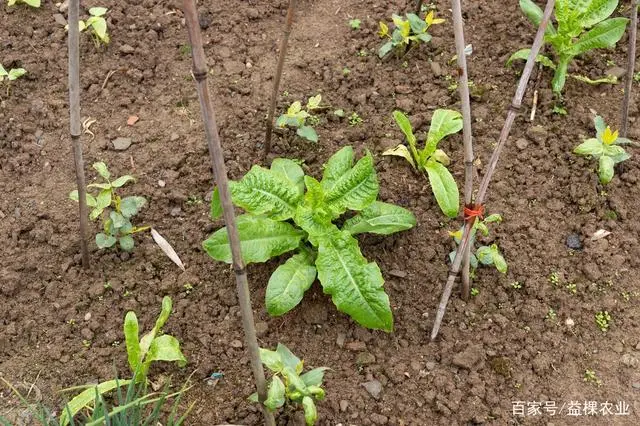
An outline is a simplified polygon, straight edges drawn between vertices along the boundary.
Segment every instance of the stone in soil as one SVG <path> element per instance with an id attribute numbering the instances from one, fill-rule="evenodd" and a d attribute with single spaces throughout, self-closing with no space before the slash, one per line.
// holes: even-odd
<path id="1" fill-rule="evenodd" d="M 566 246 L 571 249 L 574 250 L 581 250 L 582 248 L 582 243 L 579 235 L 575 233 L 574 233 L 567 235 L 566 242 Z"/>
<path id="2" fill-rule="evenodd" d="M 132 138 L 122 137 L 118 137 L 112 141 L 113 149 L 119 151 L 123 151 L 127 149 L 131 146 L 132 142 Z"/>
<path id="3" fill-rule="evenodd" d="M 383 389 L 382 385 L 379 381 L 374 379 L 374 380 L 369 381 L 361 384 L 373 398 L 378 399 L 379 399 L 381 393 Z"/>
<path id="4" fill-rule="evenodd" d="M 456 354 L 453 359 L 453 364 L 460 367 L 470 370 L 481 368 L 482 364 L 484 364 L 484 351 L 481 345 L 470 345 L 463 351 Z"/>

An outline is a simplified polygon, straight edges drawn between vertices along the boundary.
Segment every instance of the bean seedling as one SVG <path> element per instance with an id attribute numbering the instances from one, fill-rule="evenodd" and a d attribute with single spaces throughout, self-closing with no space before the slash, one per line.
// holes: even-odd
<path id="1" fill-rule="evenodd" d="M 95 45 L 98 46 L 102 44 L 106 45 L 111 41 L 107 31 L 107 22 L 104 16 L 107 14 L 108 9 L 103 7 L 93 7 L 89 9 L 90 17 L 85 21 L 79 20 L 79 29 L 81 32 L 88 28 L 94 40 Z"/>
<path id="2" fill-rule="evenodd" d="M 16 80 L 25 75 L 27 71 L 23 68 L 11 68 L 8 72 L 0 63 L 0 82 L 7 80 L 6 87 L 7 85 L 7 96 L 9 96 L 11 84 L 11 82 Z"/>
<path id="3" fill-rule="evenodd" d="M 275 351 L 260 348 L 260 355 L 262 362 L 273 374 L 264 405 L 268 410 L 273 411 L 286 405 L 295 408 L 302 406 L 304 413 L 305 421 L 308 426 L 314 425 L 318 417 L 316 401 L 322 401 L 325 396 L 325 391 L 321 386 L 327 367 L 319 367 L 302 374 L 304 362 L 297 357 L 284 345 L 279 343 Z M 248 398 L 253 402 L 258 402 L 258 396 L 256 392 Z"/>
<path id="4" fill-rule="evenodd" d="M 8 0 L 7 5 L 8 6 L 13 6 L 17 4 L 25 4 L 32 7 L 37 8 L 39 8 L 41 4 L 41 0 Z"/>
<path id="5" fill-rule="evenodd" d="M 413 13 L 406 13 L 406 19 L 393 13 L 392 18 L 395 27 L 391 35 L 387 24 L 383 22 L 379 22 L 379 30 L 378 35 L 382 38 L 389 39 L 379 48 L 378 57 L 383 58 L 395 49 L 398 54 L 404 54 L 409 47 L 424 42 L 429 42 L 432 37 L 427 31 L 432 25 L 444 23 L 444 19 L 435 18 L 434 12 L 430 11 L 423 20 L 417 15 Z"/>
<path id="6" fill-rule="evenodd" d="M 615 10 L 618 5 L 618 0 L 557 0 L 555 4 L 555 16 L 557 23 L 557 30 L 550 22 L 547 27 L 544 38 L 544 42 L 550 44 L 556 56 L 557 63 L 548 57 L 541 54 L 536 55 L 536 61 L 545 66 L 553 69 L 555 73 L 552 82 L 552 89 L 557 94 L 561 93 L 565 85 L 568 67 L 573 58 L 595 49 L 613 47 L 620 39 L 624 33 L 628 19 L 620 17 L 607 19 Z M 520 0 L 520 8 L 528 19 L 537 27 L 542 19 L 543 11 L 531 0 Z M 507 62 L 507 66 L 515 59 L 527 59 L 531 49 L 521 49 L 513 54 Z"/>
<path id="7" fill-rule="evenodd" d="M 315 143 L 318 141 L 318 136 L 315 130 L 312 126 L 310 120 L 313 117 L 311 113 L 315 110 L 319 109 L 322 98 L 320 94 L 309 98 L 304 110 L 302 107 L 302 103 L 298 101 L 293 102 L 289 107 L 286 113 L 280 116 L 276 121 L 276 126 L 280 128 L 290 127 L 296 129 L 296 134 L 301 137 Z"/>
<path id="8" fill-rule="evenodd" d="M 434 111 L 425 146 L 420 152 L 417 148 L 417 139 L 414 133 L 410 122 L 406 115 L 399 111 L 394 111 L 393 116 L 398 126 L 404 134 L 409 146 L 401 144 L 382 153 L 382 155 L 390 155 L 403 157 L 417 170 L 423 173 L 427 173 L 432 190 L 438 204 L 443 213 L 449 217 L 457 217 L 459 209 L 459 192 L 456 182 L 446 166 L 450 164 L 449 158 L 443 150 L 437 148 L 438 143 L 447 136 L 459 132 L 463 126 L 462 116 L 458 111 L 438 109 Z"/>
<path id="9" fill-rule="evenodd" d="M 602 117 L 596 116 L 594 120 L 596 131 L 596 138 L 591 138 L 586 140 L 574 149 L 575 154 L 583 156 L 590 156 L 599 161 L 598 170 L 599 179 L 602 184 L 606 184 L 610 182 L 614 175 L 614 166 L 617 164 L 630 158 L 630 154 L 627 153 L 621 145 L 628 145 L 633 143 L 630 140 L 619 136 L 619 131 L 612 131 L 610 127 L 606 125 Z"/>
<path id="10" fill-rule="evenodd" d="M 376 201 L 379 189 L 372 156 L 369 152 L 354 165 L 354 153 L 352 147 L 346 146 L 336 153 L 326 163 L 321 181 L 305 175 L 300 165 L 293 160 L 280 158 L 273 161 L 270 170 L 256 165 L 238 182 L 230 182 L 230 190 L 234 204 L 248 213 L 238 216 L 238 229 L 243 257 L 246 263 L 265 262 L 286 252 L 298 251 L 275 270 L 269 280 L 266 291 L 266 308 L 270 315 L 281 316 L 298 305 L 317 277 L 325 293 L 330 295 L 337 308 L 365 327 L 392 331 L 393 319 L 388 297 L 383 288 L 384 281 L 378 265 L 365 259 L 353 235 L 366 232 L 385 235 L 412 228 L 416 223 L 414 215 L 410 211 L 392 204 Z M 212 259 L 232 263 L 226 227 L 222 228 L 210 236 L 202 245 Z M 220 216 L 222 211 L 217 187 L 211 200 L 211 214 L 214 219 Z M 332 222 L 340 218 L 349 209 L 359 213 L 343 222 L 341 229 Z"/>
<path id="11" fill-rule="evenodd" d="M 133 251 L 134 243 L 133 234 L 147 230 L 149 226 L 135 227 L 131 224 L 131 220 L 146 203 L 146 198 L 139 196 L 130 196 L 122 198 L 117 194 L 116 190 L 129 182 L 135 180 L 134 176 L 126 175 L 122 176 L 112 181 L 110 172 L 104 162 L 93 163 L 93 167 L 105 181 L 101 183 L 95 183 L 87 185 L 88 190 L 95 189 L 100 190 L 96 196 L 86 193 L 87 206 L 93 208 L 89 215 L 90 220 L 95 220 L 99 217 L 103 217 L 103 232 L 98 233 L 95 238 L 97 246 L 101 249 L 113 247 L 117 242 L 123 251 Z M 73 200 L 78 202 L 78 191 L 74 190 L 68 196 Z M 105 218 L 104 212 L 108 213 Z"/>
<path id="12" fill-rule="evenodd" d="M 487 266 L 493 265 L 497 270 L 503 274 L 507 273 L 507 264 L 499 249 L 498 245 L 494 243 L 489 246 L 480 246 L 475 252 L 470 254 L 470 265 L 473 276 L 479 264 Z M 494 223 L 500 223 L 502 220 L 502 216 L 498 214 L 492 214 L 482 220 L 477 220 L 473 226 L 470 243 L 473 249 L 478 231 L 485 237 L 489 235 L 489 229 L 487 224 Z M 460 245 L 463 231 L 462 227 L 458 231 L 449 233 L 454 238 L 456 245 Z M 455 257 L 457 249 L 449 253 L 449 257 L 452 262 Z"/>

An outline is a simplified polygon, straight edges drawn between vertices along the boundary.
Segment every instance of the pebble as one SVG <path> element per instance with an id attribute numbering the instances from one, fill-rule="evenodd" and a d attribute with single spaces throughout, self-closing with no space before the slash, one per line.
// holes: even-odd
<path id="1" fill-rule="evenodd" d="M 336 340 L 336 344 L 341 348 L 343 347 L 345 343 L 346 335 L 345 333 L 338 333 L 337 339 Z"/>
<path id="2" fill-rule="evenodd" d="M 375 363 L 376 359 L 374 355 L 368 352 L 360 352 L 357 357 L 356 360 L 356 364 L 362 366 L 369 365 Z"/>
<path id="3" fill-rule="evenodd" d="M 382 385 L 379 381 L 374 379 L 374 380 L 369 381 L 361 384 L 373 398 L 378 399 L 379 399 L 381 393 L 383 389 Z"/>
<path id="4" fill-rule="evenodd" d="M 613 76 L 619 79 L 626 75 L 627 71 L 624 67 L 615 66 L 610 68 L 604 73 L 608 76 Z"/>
<path id="5" fill-rule="evenodd" d="M 520 150 L 523 150 L 527 148 L 529 143 L 528 142 L 526 139 L 522 138 L 519 138 L 515 143 L 516 147 Z"/>
<path id="6" fill-rule="evenodd" d="M 131 138 L 122 137 L 118 137 L 112 141 L 112 144 L 114 149 L 119 151 L 123 151 L 127 149 L 131 146 L 132 142 Z"/>
<path id="7" fill-rule="evenodd" d="M 238 349 L 243 347 L 243 343 L 239 340 L 236 339 L 236 340 L 231 341 L 230 344 L 231 347 L 236 348 Z"/>
<path id="8" fill-rule="evenodd" d="M 358 341 L 354 341 L 346 344 L 347 349 L 351 351 L 361 351 L 366 350 L 366 345 L 364 342 Z"/>
<path id="9" fill-rule="evenodd" d="M 640 382 L 633 382 L 631 386 L 635 389 L 640 389 Z"/>
<path id="10" fill-rule="evenodd" d="M 63 15 L 59 13 L 55 14 L 54 13 L 53 17 L 56 23 L 57 23 L 61 26 L 63 26 L 63 27 L 67 25 L 67 22 Z"/>
<path id="11" fill-rule="evenodd" d="M 177 132 L 176 134 L 175 132 L 170 134 L 170 141 L 172 142 L 176 142 L 180 137 Z"/>
<path id="12" fill-rule="evenodd" d="M 135 49 L 131 46 L 127 44 L 124 44 L 119 47 L 119 51 L 124 54 L 133 54 L 135 51 Z"/>
<path id="13" fill-rule="evenodd" d="M 541 145 L 545 143 L 548 137 L 548 131 L 543 126 L 537 125 L 538 126 L 533 126 L 526 130 L 526 136 Z"/>
<path id="14" fill-rule="evenodd" d="M 407 272 L 406 271 L 394 269 L 389 272 L 389 275 L 400 278 L 404 278 L 407 276 Z"/>
<path id="15" fill-rule="evenodd" d="M 470 345 L 463 351 L 456 354 L 453 358 L 453 364 L 460 367 L 470 370 L 477 368 L 481 368 L 483 363 L 484 353 L 483 349 L 481 345 Z"/>
<path id="16" fill-rule="evenodd" d="M 164 188 L 166 186 L 166 182 L 163 180 L 158 180 L 157 184 L 158 184 L 159 187 Z"/>
<path id="17" fill-rule="evenodd" d="M 566 245 L 569 249 L 576 250 L 580 250 L 583 248 L 581 240 L 579 234 L 574 233 L 567 235 L 566 241 Z"/>
<path id="18" fill-rule="evenodd" d="M 264 322 L 256 322 L 255 327 L 256 333 L 258 337 L 264 337 L 268 332 L 268 323 Z"/>
<path id="19" fill-rule="evenodd" d="M 349 402 L 346 400 L 340 400 L 339 404 L 340 408 L 340 411 L 345 412 L 347 409 L 349 405 Z"/>
<path id="20" fill-rule="evenodd" d="M 180 216 L 182 213 L 182 209 L 179 207 L 175 207 L 171 209 L 170 214 L 173 217 Z"/>
<path id="21" fill-rule="evenodd" d="M 640 361 L 639 360 L 628 353 L 626 353 L 620 358 L 620 362 L 627 367 L 632 368 L 637 368 L 640 363 Z"/>
<path id="22" fill-rule="evenodd" d="M 443 71 L 441 65 L 437 62 L 430 62 L 430 67 L 434 75 L 434 76 L 438 77 L 443 75 Z"/>
<path id="23" fill-rule="evenodd" d="M 87 312 L 84 317 L 84 320 L 87 321 L 91 320 L 92 316 L 93 315 L 89 312 Z"/>

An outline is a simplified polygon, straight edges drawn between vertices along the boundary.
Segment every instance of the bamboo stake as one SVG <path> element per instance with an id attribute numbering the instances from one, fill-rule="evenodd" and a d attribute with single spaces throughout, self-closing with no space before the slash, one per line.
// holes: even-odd
<path id="1" fill-rule="evenodd" d="M 265 136 L 264 149 L 264 158 L 269 154 L 271 147 L 271 139 L 274 122 L 274 117 L 283 67 L 286 55 L 287 48 L 294 17 L 296 4 L 296 0 L 289 0 L 286 22 L 283 38 L 281 42 L 280 51 L 276 71 L 270 105 L 268 113 Z"/>
<path id="2" fill-rule="evenodd" d="M 416 0 L 415 12 L 416 16 L 417 14 L 418 16 L 421 11 L 423 2 L 423 0 Z"/>
<path id="3" fill-rule="evenodd" d="M 523 97 L 525 92 L 535 63 L 535 59 L 543 43 L 544 34 L 554 8 L 555 0 L 548 0 L 544 11 L 542 20 L 540 24 L 514 97 L 506 118 L 498 143 L 495 148 L 488 166 L 487 173 L 482 179 L 476 199 L 476 204 L 483 205 L 489 184 L 494 173 L 502 150 L 506 142 L 517 113 L 521 107 Z M 462 240 L 456 254 L 445 286 L 443 291 L 431 334 L 431 341 L 436 338 L 442 322 L 455 280 L 462 263 L 462 253 L 468 247 L 470 240 L 471 230 L 475 222 L 475 216 L 465 223 Z"/>
<path id="4" fill-rule="evenodd" d="M 631 26 L 629 34 L 628 60 L 622 109 L 621 137 L 627 137 L 628 129 L 628 121 L 629 105 L 633 82 L 635 62 L 636 58 L 636 43 L 637 33 L 639 0 L 632 0 L 632 5 Z"/>
<path id="5" fill-rule="evenodd" d="M 275 426 L 273 414 L 266 409 L 263 404 L 267 396 L 267 391 L 265 377 L 259 354 L 259 348 L 257 340 L 246 270 L 242 255 L 235 215 L 229 191 L 227 175 L 213 107 L 207 85 L 207 77 L 208 73 L 196 8 L 194 0 L 183 0 L 183 8 L 192 51 L 193 68 L 192 74 L 196 82 L 197 89 L 209 152 L 215 179 L 219 189 L 224 218 L 232 254 L 233 267 L 236 279 L 238 297 L 246 343 L 248 348 L 253 374 L 266 425 Z"/>
<path id="6" fill-rule="evenodd" d="M 70 134 L 73 152 L 79 205 L 80 242 L 83 268 L 89 269 L 89 255 L 87 242 L 88 212 L 86 200 L 86 184 L 84 172 L 84 165 L 81 140 L 80 94 L 79 71 L 79 28 L 78 24 L 79 16 L 79 0 L 70 0 L 68 11 L 69 24 L 68 39 L 68 73 L 69 95 L 70 123 Z"/>
<path id="7" fill-rule="evenodd" d="M 465 44 L 461 2 L 460 0 L 452 0 L 452 11 L 454 32 L 458 66 L 459 80 L 458 89 L 461 102 L 461 106 L 463 121 L 463 132 L 464 154 L 465 174 L 464 201 L 466 206 L 471 206 L 473 195 L 473 175 L 474 171 L 473 162 L 474 157 L 473 150 L 471 118 L 471 109 L 468 82 L 468 72 L 465 51 Z M 462 286 L 462 296 L 464 300 L 468 300 L 470 295 L 470 262 L 471 244 L 468 244 L 463 253 Z"/>

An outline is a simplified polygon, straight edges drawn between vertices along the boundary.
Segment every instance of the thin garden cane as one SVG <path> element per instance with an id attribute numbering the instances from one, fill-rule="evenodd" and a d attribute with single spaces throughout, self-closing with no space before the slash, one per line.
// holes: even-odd
<path id="1" fill-rule="evenodd" d="M 274 123 L 274 118 L 280 83 L 290 34 L 294 17 L 296 4 L 296 0 L 289 0 L 287 15 L 284 34 L 281 43 L 279 56 L 275 75 L 271 101 L 269 108 L 266 127 L 264 147 L 264 158 L 268 155 L 271 149 L 271 139 Z"/>
<path id="2" fill-rule="evenodd" d="M 468 71 L 465 50 L 465 43 L 463 22 L 461 4 L 461 0 L 452 0 L 452 10 L 455 41 L 458 66 L 459 80 L 458 86 L 462 112 L 463 124 L 464 161 L 465 169 L 465 181 L 464 192 L 465 212 L 472 207 L 473 187 L 473 175 L 474 171 L 473 162 L 474 157 L 473 150 L 471 119 L 471 112 L 470 97 L 468 83 Z M 470 260 L 471 246 L 469 243 L 463 253 L 462 284 L 462 296 L 464 300 L 468 300 L 470 295 Z"/>
<path id="3" fill-rule="evenodd" d="M 87 242 L 88 212 L 86 197 L 86 182 L 84 172 L 84 165 L 81 139 L 80 94 L 79 71 L 79 0 L 70 0 L 68 12 L 69 23 L 68 40 L 68 73 L 69 95 L 70 117 L 70 135 L 72 144 L 75 167 L 76 183 L 78 193 L 79 209 L 80 240 L 82 260 L 82 264 L 85 269 L 89 268 L 89 255 Z"/>
<path id="4" fill-rule="evenodd" d="M 238 297 L 246 343 L 248 348 L 252 368 L 260 403 L 264 402 L 267 396 L 267 391 L 265 377 L 260 357 L 245 266 L 242 256 L 235 215 L 228 186 L 228 180 L 214 112 L 207 84 L 207 78 L 208 74 L 196 7 L 195 0 L 183 0 L 183 7 L 190 43 L 192 47 L 193 73 L 196 84 L 210 157 L 215 178 L 218 187 L 233 260 L 233 267 L 236 279 Z M 262 404 L 265 424 L 269 426 L 276 426 L 273 415 Z"/>
<path id="5" fill-rule="evenodd" d="M 437 337 L 452 289 L 462 263 L 462 254 L 470 243 L 471 231 L 476 220 L 482 213 L 484 200 L 492 177 L 494 173 L 502 150 L 506 142 L 517 113 L 521 106 L 523 97 L 535 64 L 535 60 L 543 43 L 544 34 L 554 8 L 555 0 L 548 0 L 534 41 L 510 108 L 507 115 L 498 143 L 495 148 L 489 163 L 487 171 L 481 182 L 474 207 L 474 214 L 470 215 L 465 224 L 462 238 L 454 260 L 445 286 L 441 298 L 431 334 L 431 341 Z"/>
<path id="6" fill-rule="evenodd" d="M 636 58 L 636 44 L 638 20 L 638 8 L 640 4 L 640 0 L 632 0 L 632 6 L 631 25 L 629 34 L 628 60 L 622 109 L 621 137 L 627 137 L 628 129 L 628 123 L 629 105 L 634 77 L 634 69 Z"/>

